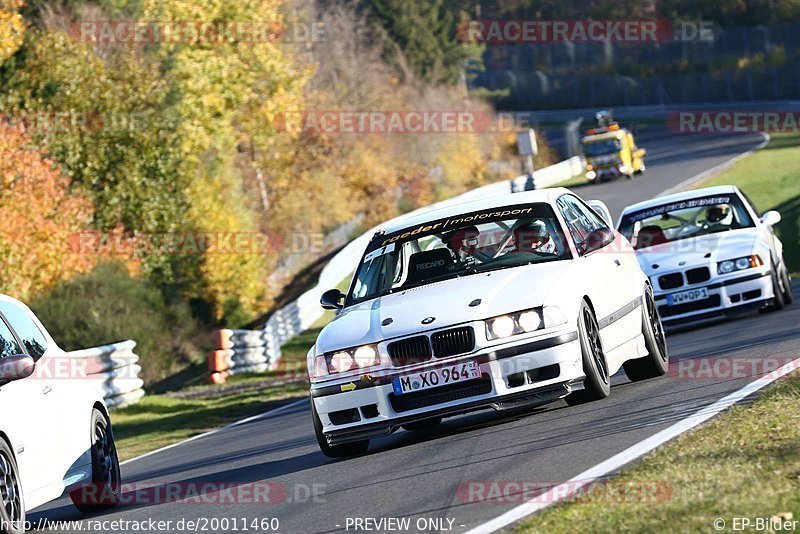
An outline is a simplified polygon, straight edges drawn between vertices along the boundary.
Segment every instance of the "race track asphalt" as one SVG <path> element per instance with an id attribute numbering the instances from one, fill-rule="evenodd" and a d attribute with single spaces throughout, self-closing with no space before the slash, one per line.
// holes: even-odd
<path id="1" fill-rule="evenodd" d="M 124 482 L 151 485 L 189 485 L 208 482 L 243 484 L 270 481 L 275 504 L 234 503 L 225 505 L 169 502 L 159 503 L 136 502 L 91 517 L 96 520 L 172 520 L 208 518 L 249 519 L 278 518 L 281 533 L 344 532 L 349 518 L 411 518 L 411 532 L 464 532 L 519 504 L 473 502 L 463 484 L 473 481 L 534 481 L 549 485 L 563 482 L 743 386 L 752 379 L 721 376 L 706 378 L 677 376 L 672 372 L 665 377 L 633 384 L 622 375 L 615 376 L 610 398 L 578 407 L 569 407 L 562 401 L 521 413 L 480 412 L 447 420 L 437 429 L 426 433 L 399 432 L 373 442 L 367 455 L 340 461 L 329 460 L 317 450 L 306 400 L 278 412 L 123 465 Z M 641 132 L 639 142 L 649 150 L 648 174 L 637 179 L 575 188 L 582 197 L 605 200 L 615 218 L 624 205 L 650 197 L 760 144 L 761 136 L 679 136 L 656 130 Z M 780 312 L 753 316 L 669 334 L 673 370 L 682 360 L 707 357 L 790 358 L 800 354 L 800 304 Z M 81 519 L 80 515 L 64 498 L 29 514 L 29 519 Z M 435 520 L 444 520 L 444 529 Z"/>

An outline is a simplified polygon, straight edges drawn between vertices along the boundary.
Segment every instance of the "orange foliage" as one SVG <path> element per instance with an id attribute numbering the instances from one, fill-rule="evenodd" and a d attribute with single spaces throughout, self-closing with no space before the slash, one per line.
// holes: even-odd
<path id="1" fill-rule="evenodd" d="M 68 180 L 55 165 L 30 146 L 30 141 L 21 128 L 0 123 L 0 222 L 0 291 L 25 300 L 63 279 L 90 269 L 98 260 L 94 256 L 76 253 L 71 247 L 78 233 L 86 228 L 93 214 L 93 206 L 89 200 L 70 189 Z"/>

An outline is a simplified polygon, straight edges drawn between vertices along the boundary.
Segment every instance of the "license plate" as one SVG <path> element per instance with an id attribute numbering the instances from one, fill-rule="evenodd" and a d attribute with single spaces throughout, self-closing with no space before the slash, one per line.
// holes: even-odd
<path id="1" fill-rule="evenodd" d="M 471 360 L 469 361 L 461 362 L 399 377 L 393 378 L 392 382 L 394 393 L 400 395 L 411 392 L 429 389 L 451 384 L 480 378 L 481 374 L 477 361 Z"/>
<path id="2" fill-rule="evenodd" d="M 667 302 L 669 306 L 706 299 L 708 298 L 708 292 L 706 288 L 700 288 L 681 292 L 667 295 Z"/>

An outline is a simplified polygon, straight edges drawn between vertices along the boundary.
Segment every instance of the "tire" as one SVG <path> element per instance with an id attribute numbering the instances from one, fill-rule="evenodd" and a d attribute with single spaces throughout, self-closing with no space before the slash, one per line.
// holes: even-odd
<path id="1" fill-rule="evenodd" d="M 788 269 L 784 263 L 782 278 L 782 284 L 784 289 L 783 296 L 784 302 L 786 306 L 794 302 L 794 297 L 792 289 L 791 278 L 789 274 Z"/>
<path id="2" fill-rule="evenodd" d="M 440 425 L 443 419 L 442 417 L 431 418 L 402 425 L 402 429 L 409 431 L 421 431 L 430 430 L 435 428 Z"/>
<path id="3" fill-rule="evenodd" d="M 92 467 L 92 483 L 75 489 L 70 492 L 70 498 L 77 509 L 82 513 L 87 514 L 114 507 L 119 504 L 121 480 L 120 465 L 110 421 L 106 417 L 99 409 L 93 408 L 91 419 L 92 443 L 91 447 Z"/>
<path id="4" fill-rule="evenodd" d="M 667 373 L 669 364 L 669 357 L 666 339 L 656 304 L 652 293 L 652 289 L 648 286 L 645 292 L 642 310 L 642 330 L 648 355 L 644 357 L 627 361 L 623 364 L 623 368 L 630 381 L 635 382 L 661 376 Z"/>
<path id="5" fill-rule="evenodd" d="M 12 450 L 4 440 L 0 437 L 0 532 L 7 534 L 23 534 L 25 530 L 26 510 L 16 462 Z"/>
<path id="6" fill-rule="evenodd" d="M 578 327 L 585 378 L 583 390 L 573 392 L 564 398 L 568 405 L 573 406 L 605 398 L 610 394 L 610 377 L 608 371 L 608 366 L 603 351 L 599 331 L 599 327 L 593 312 L 586 301 L 583 301 L 579 312 Z"/>
<path id="7" fill-rule="evenodd" d="M 778 270 L 773 263 L 771 274 L 772 287 L 774 296 L 772 303 L 762 310 L 766 312 L 779 311 L 785 307 L 784 292 L 781 288 L 781 284 L 779 276 Z"/>
<path id="8" fill-rule="evenodd" d="M 323 454 L 330 458 L 344 458 L 359 455 L 365 453 L 368 449 L 370 441 L 364 440 L 338 445 L 329 445 L 324 435 L 322 429 L 322 425 L 316 410 L 312 398 L 311 405 L 312 418 L 316 437 L 320 449 Z"/>

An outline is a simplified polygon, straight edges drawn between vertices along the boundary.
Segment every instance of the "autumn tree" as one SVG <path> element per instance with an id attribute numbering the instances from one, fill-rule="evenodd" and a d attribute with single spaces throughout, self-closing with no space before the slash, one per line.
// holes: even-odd
<path id="1" fill-rule="evenodd" d="M 4 292 L 24 300 L 52 286 L 59 281 L 90 269 L 96 261 L 96 256 L 83 253 L 75 246 L 81 232 L 87 228 L 93 214 L 93 205 L 87 197 L 70 189 L 69 181 L 50 160 L 42 156 L 31 144 L 22 127 L 0 124 L 0 218 L 3 222 L 0 228 L 0 286 Z"/>

